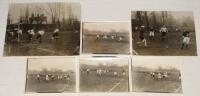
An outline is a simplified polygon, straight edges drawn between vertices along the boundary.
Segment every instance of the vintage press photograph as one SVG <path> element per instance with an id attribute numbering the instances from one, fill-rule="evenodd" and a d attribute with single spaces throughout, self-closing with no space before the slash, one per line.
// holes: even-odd
<path id="1" fill-rule="evenodd" d="M 130 54 L 130 32 L 129 30 L 130 26 L 128 22 L 85 22 L 82 24 L 83 28 L 83 35 L 82 40 L 83 38 L 83 43 L 82 48 L 83 46 L 82 53 L 87 54 Z"/>
<path id="2" fill-rule="evenodd" d="M 193 12 L 187 11 L 133 11 L 131 12 L 132 32 L 133 50 L 133 54 L 138 55 L 149 55 L 164 56 L 162 55 L 169 56 L 196 56 L 197 54 L 196 37 L 195 30 L 195 26 Z"/>
<path id="3" fill-rule="evenodd" d="M 75 58 L 73 57 L 70 57 L 66 58 L 53 58 L 55 59 L 49 58 L 28 58 L 27 64 L 27 68 L 26 85 L 25 92 L 28 93 L 53 93 L 72 92 L 76 92 L 76 67 Z"/>
<path id="4" fill-rule="evenodd" d="M 128 64 L 129 66 L 129 62 L 128 58 L 106 58 L 99 57 L 95 58 L 80 58 L 80 92 L 128 92 L 129 90 L 129 84 L 128 80 L 129 74 L 129 69 Z"/>
<path id="5" fill-rule="evenodd" d="M 53 2 L 51 3 L 13 3 L 9 4 L 9 9 L 7 19 L 7 24 L 5 40 L 4 51 L 4 56 L 54 56 L 73 55 L 77 55 L 79 54 L 80 44 L 80 27 L 81 11 L 81 7 L 79 3 L 65 3 L 60 2 L 60 3 Z"/>
<path id="6" fill-rule="evenodd" d="M 163 58 L 158 57 L 154 58 L 133 58 L 132 71 L 133 79 L 132 77 L 133 84 L 132 82 L 134 92 L 146 92 L 163 93 L 182 93 L 181 74 L 180 70 L 181 66 L 181 63 L 179 59 L 175 58 Z"/>

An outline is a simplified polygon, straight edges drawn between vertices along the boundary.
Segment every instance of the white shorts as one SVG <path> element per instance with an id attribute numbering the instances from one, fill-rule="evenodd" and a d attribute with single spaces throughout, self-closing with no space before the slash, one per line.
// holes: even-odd
<path id="1" fill-rule="evenodd" d="M 183 43 L 185 44 L 189 44 L 190 40 L 190 38 L 188 37 L 183 37 Z"/>
<path id="2" fill-rule="evenodd" d="M 22 31 L 20 31 L 16 32 L 20 35 L 22 35 Z"/>
<path id="3" fill-rule="evenodd" d="M 155 35 L 153 31 L 150 31 L 149 34 L 149 36 L 153 36 L 154 38 L 154 34 Z"/>

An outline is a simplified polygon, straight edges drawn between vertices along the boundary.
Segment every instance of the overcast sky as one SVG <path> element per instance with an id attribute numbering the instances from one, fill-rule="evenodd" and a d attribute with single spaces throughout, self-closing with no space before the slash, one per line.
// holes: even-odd
<path id="1" fill-rule="evenodd" d="M 138 57 L 140 58 L 133 58 L 133 64 L 131 64 L 135 67 L 144 67 L 154 69 L 156 69 L 160 67 L 164 68 L 169 69 L 173 68 L 180 69 L 182 63 L 181 63 L 180 59 L 176 58 L 166 58 L 168 57 L 164 58 L 156 57 L 152 58 L 154 57 L 150 58 L 152 57 L 148 58 L 142 58 Z"/>
<path id="2" fill-rule="evenodd" d="M 104 65 L 111 64 L 111 63 L 117 66 L 121 66 L 128 65 L 129 61 L 128 58 L 81 58 L 80 60 L 80 64 L 95 65 L 103 64 Z"/>
<path id="3" fill-rule="evenodd" d="M 41 59 L 35 58 L 31 59 L 28 59 L 28 69 L 31 70 L 35 70 L 40 71 L 44 68 L 49 69 L 47 70 L 51 69 L 55 69 L 53 68 L 59 69 L 65 71 L 71 70 L 75 70 L 76 65 L 75 62 L 75 58 L 43 58 Z"/>
<path id="4" fill-rule="evenodd" d="M 118 32 L 127 32 L 128 33 L 129 32 L 130 24 L 127 22 L 85 22 L 87 23 L 83 23 L 83 29 L 86 29 L 92 31 L 98 31 L 109 32 L 113 30 L 117 31 Z"/>
<path id="5" fill-rule="evenodd" d="M 188 17 L 193 18 L 193 12 L 189 11 L 170 11 L 170 12 L 176 19 L 187 18 Z"/>
<path id="6" fill-rule="evenodd" d="M 13 20 L 13 23 L 18 23 L 20 15 L 24 16 L 27 8 L 29 8 L 29 14 L 31 17 L 31 13 L 36 12 L 38 12 L 45 15 L 46 17 L 47 15 L 47 21 L 50 22 L 51 22 L 51 18 L 49 12 L 50 12 L 50 8 L 56 8 L 54 7 L 55 3 L 11 3 L 9 6 L 9 12 L 11 16 L 11 20 Z M 56 4 L 61 4 L 62 8 L 60 8 L 63 15 L 64 14 L 65 14 L 65 18 L 68 18 L 69 9 L 68 9 L 70 5 L 71 7 L 71 8 L 73 15 L 75 15 L 80 21 L 81 13 L 81 7 L 79 3 L 58 3 Z M 38 10 L 39 8 L 39 12 Z"/>

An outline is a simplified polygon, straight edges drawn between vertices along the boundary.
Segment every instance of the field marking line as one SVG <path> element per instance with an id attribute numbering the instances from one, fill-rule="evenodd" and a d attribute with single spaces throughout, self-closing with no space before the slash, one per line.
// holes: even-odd
<path id="1" fill-rule="evenodd" d="M 133 49 L 132 50 L 135 55 L 139 55 L 137 51 Z"/>
<path id="2" fill-rule="evenodd" d="M 43 48 L 38 47 L 40 48 L 36 48 L 42 51 L 44 51 L 55 54 L 55 53 L 62 54 L 60 52 L 56 52 L 52 50 Z"/>
<path id="3" fill-rule="evenodd" d="M 110 92 L 116 88 L 121 82 L 122 81 L 125 79 L 122 79 L 112 87 L 108 92 Z"/>
<path id="4" fill-rule="evenodd" d="M 180 87 L 176 89 L 175 92 L 177 93 L 181 90 L 182 86 L 178 86 Z"/>
<path id="5" fill-rule="evenodd" d="M 59 91 L 63 92 L 65 89 L 66 88 L 70 85 L 67 84 L 60 90 Z"/>

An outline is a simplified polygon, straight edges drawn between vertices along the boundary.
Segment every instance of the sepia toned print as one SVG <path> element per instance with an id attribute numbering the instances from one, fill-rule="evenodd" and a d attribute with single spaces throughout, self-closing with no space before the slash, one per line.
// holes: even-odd
<path id="1" fill-rule="evenodd" d="M 75 92 L 76 88 L 76 69 L 75 58 L 53 58 L 55 59 L 47 58 L 29 58 L 28 61 L 27 69 L 26 88 L 25 92 L 30 93 L 53 93 L 70 92 Z"/>
<path id="2" fill-rule="evenodd" d="M 5 40 L 4 51 L 4 56 L 50 56 L 54 55 L 58 56 L 69 55 L 75 55 L 79 54 L 80 40 L 80 22 L 81 8 L 79 3 L 59 3 L 54 2 L 50 3 L 15 3 L 9 4 L 9 10 L 7 20 L 7 24 Z"/>
<path id="3" fill-rule="evenodd" d="M 132 70 L 133 80 L 132 78 L 133 84 L 133 91 L 136 92 L 147 92 L 166 93 L 182 93 L 181 77 L 180 62 L 178 59 L 166 58 L 165 59 L 161 58 L 157 57 L 159 58 L 134 58 L 132 67 L 133 71 Z"/>
<path id="4" fill-rule="evenodd" d="M 128 59 L 126 58 L 103 58 L 99 57 L 101 58 L 81 58 L 80 61 L 80 92 L 128 92 L 129 87 L 128 78 Z"/>
<path id="5" fill-rule="evenodd" d="M 132 11 L 131 16 L 132 28 L 133 50 L 133 54 L 138 55 L 154 55 L 161 56 L 165 55 L 170 56 L 196 56 L 197 54 L 196 43 L 195 26 L 194 21 L 193 12 L 187 11 Z"/>
<path id="6" fill-rule="evenodd" d="M 83 25 L 83 47 L 82 52 L 86 54 L 130 54 L 130 44 L 129 23 L 127 22 L 84 22 Z"/>

